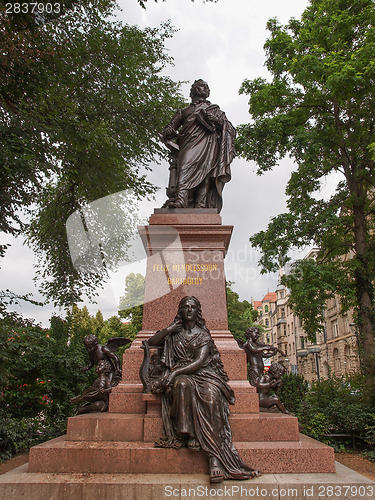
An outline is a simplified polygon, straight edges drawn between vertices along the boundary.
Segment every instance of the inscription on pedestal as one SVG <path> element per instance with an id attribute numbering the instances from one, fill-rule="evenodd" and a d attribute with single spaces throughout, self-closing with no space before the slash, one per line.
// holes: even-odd
<path id="1" fill-rule="evenodd" d="M 217 264 L 168 264 L 164 265 L 158 264 L 153 264 L 152 271 L 155 273 L 164 273 L 166 277 L 168 285 L 202 285 L 203 279 L 212 278 L 212 273 L 218 270 Z M 199 273 L 210 273 L 210 275 L 199 276 Z M 186 272 L 193 273 L 189 276 L 186 276 Z"/>

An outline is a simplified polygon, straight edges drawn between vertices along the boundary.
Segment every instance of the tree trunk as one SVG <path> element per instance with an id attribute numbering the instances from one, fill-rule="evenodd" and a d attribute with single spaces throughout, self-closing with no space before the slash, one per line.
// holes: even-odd
<path id="1" fill-rule="evenodd" d="M 375 394 L 374 390 L 375 384 L 375 348 L 374 333 L 375 329 L 373 295 L 372 271 L 369 267 L 368 248 L 366 234 L 366 223 L 364 202 L 365 198 L 363 193 L 362 186 L 357 186 L 357 195 L 353 205 L 354 223 L 354 232 L 357 266 L 355 272 L 355 282 L 358 306 L 357 311 L 357 319 L 359 334 L 359 353 L 362 373 L 366 376 L 367 385 L 370 390 L 369 394 Z"/>

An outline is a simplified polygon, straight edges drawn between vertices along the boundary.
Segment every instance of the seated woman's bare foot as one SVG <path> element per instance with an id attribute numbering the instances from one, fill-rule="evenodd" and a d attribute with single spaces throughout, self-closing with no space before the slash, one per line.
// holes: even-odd
<path id="1" fill-rule="evenodd" d="M 258 477 L 262 474 L 259 471 L 255 470 L 251 470 L 247 471 L 241 472 L 231 474 L 231 478 L 237 480 L 245 480 L 252 479 L 256 477 Z"/>
<path id="2" fill-rule="evenodd" d="M 253 470 L 249 472 L 250 476 L 250 478 L 254 478 L 262 476 L 261 475 L 261 473 L 260 472 L 256 470 Z"/>
<path id="3" fill-rule="evenodd" d="M 209 460 L 210 482 L 213 483 L 221 483 L 224 479 L 224 472 L 223 468 L 220 463 L 215 457 L 211 457 Z"/>
<path id="4" fill-rule="evenodd" d="M 201 450 L 201 447 L 199 442 L 196 438 L 192 438 L 192 437 L 188 439 L 187 447 L 192 450 L 199 451 Z"/>

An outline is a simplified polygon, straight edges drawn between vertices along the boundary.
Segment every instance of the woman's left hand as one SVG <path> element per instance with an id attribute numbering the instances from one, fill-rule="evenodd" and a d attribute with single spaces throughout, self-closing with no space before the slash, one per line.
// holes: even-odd
<path id="1" fill-rule="evenodd" d="M 174 381 L 175 375 L 172 371 L 171 373 L 165 375 L 161 380 L 161 384 L 166 388 L 172 385 Z"/>

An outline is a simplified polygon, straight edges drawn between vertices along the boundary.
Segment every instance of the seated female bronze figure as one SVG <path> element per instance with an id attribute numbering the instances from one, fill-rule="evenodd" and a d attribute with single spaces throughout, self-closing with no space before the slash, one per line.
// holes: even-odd
<path id="1" fill-rule="evenodd" d="M 233 444 L 229 420 L 229 404 L 234 404 L 234 394 L 228 383 L 228 377 L 225 371 L 218 351 L 202 317 L 200 302 L 194 297 L 184 297 L 180 303 L 178 313 L 171 325 L 155 334 L 147 343 L 151 346 L 163 346 L 161 361 L 163 374 L 152 386 L 152 392 L 161 394 L 162 412 L 165 436 L 157 442 L 156 446 L 170 448 L 179 448 L 185 446 L 193 450 L 203 450 L 209 458 L 210 482 L 220 482 L 224 479 L 249 479 L 260 474 L 242 462 Z"/>

